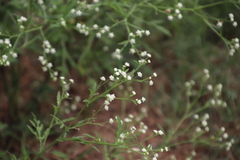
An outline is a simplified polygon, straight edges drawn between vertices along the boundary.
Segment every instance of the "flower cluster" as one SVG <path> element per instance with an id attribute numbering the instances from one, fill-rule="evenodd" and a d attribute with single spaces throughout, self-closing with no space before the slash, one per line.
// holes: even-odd
<path id="1" fill-rule="evenodd" d="M 228 104 L 224 101 L 220 99 L 219 98 L 220 94 L 221 96 L 222 90 L 222 84 L 217 84 L 214 88 L 214 90 L 211 84 L 207 85 L 207 89 L 210 91 L 212 91 L 213 89 L 214 93 L 214 98 L 209 101 L 212 106 L 219 106 L 226 107 L 227 105 Z"/>
<path id="2" fill-rule="evenodd" d="M 79 96 L 75 96 L 73 103 L 70 104 L 68 101 L 64 101 L 64 103 L 63 103 L 65 108 L 67 109 L 64 110 L 66 114 L 68 114 L 72 111 L 76 111 L 77 109 L 77 104 L 81 101 L 81 97 Z M 72 82 L 72 81 L 73 80 L 69 81 Z"/>
<path id="3" fill-rule="evenodd" d="M 131 114 L 129 114 L 128 117 L 124 118 L 124 122 L 129 123 L 133 121 L 134 116 Z"/>
<path id="4" fill-rule="evenodd" d="M 23 24 L 22 26 L 23 22 L 26 22 L 27 20 L 27 18 L 23 16 L 22 16 L 17 19 L 19 20 L 17 20 L 20 26 L 20 29 L 23 30 L 24 28 Z"/>
<path id="5" fill-rule="evenodd" d="M 139 131 L 144 134 L 145 134 L 148 128 L 149 127 L 142 122 L 140 122 L 140 124 Z"/>
<path id="6" fill-rule="evenodd" d="M 70 13 L 76 15 L 77 16 L 81 16 L 82 15 L 82 11 L 81 10 L 77 10 L 73 8 L 74 9 L 71 9 Z"/>
<path id="7" fill-rule="evenodd" d="M 159 156 L 157 152 L 156 155 L 155 153 L 152 159 L 153 160 L 157 160 L 158 156 Z"/>
<path id="8" fill-rule="evenodd" d="M 4 39 L 0 39 L 0 46 L 3 50 L 4 52 L 5 50 L 6 54 L 2 54 L 0 57 L 0 65 L 7 66 L 9 66 L 11 61 L 18 57 L 18 54 L 13 51 L 11 47 L 12 47 L 12 45 L 10 41 L 10 39 L 6 38 Z"/>
<path id="9" fill-rule="evenodd" d="M 166 9 L 166 13 L 167 13 L 171 15 L 166 16 L 170 22 L 171 21 L 175 18 L 174 17 L 175 15 L 178 19 L 182 19 L 182 15 L 179 9 L 183 7 L 182 3 L 177 3 L 176 7 L 178 8 L 175 9 L 175 13 L 173 14 L 170 14 L 171 13 L 171 10 L 170 9 Z"/>
<path id="10" fill-rule="evenodd" d="M 121 51 L 121 50 L 117 48 L 112 54 L 112 58 L 117 59 L 118 59 L 118 60 L 122 58 Z"/>
<path id="11" fill-rule="evenodd" d="M 66 22 L 64 18 L 60 18 L 60 24 L 64 27 L 66 27 Z"/>
<path id="12" fill-rule="evenodd" d="M 70 88 L 70 85 L 74 83 L 74 80 L 73 79 L 69 79 L 68 82 L 66 81 L 65 77 L 61 76 L 60 78 L 61 84 L 62 85 L 65 92 L 64 91 L 64 96 L 65 98 L 69 98 L 69 96 L 70 96 L 68 92 Z"/>
<path id="13" fill-rule="evenodd" d="M 229 13 L 229 15 L 230 21 L 231 21 L 233 26 L 236 27 L 237 27 L 238 24 L 237 23 L 234 19 L 234 15 L 231 13 Z"/>
<path id="14" fill-rule="evenodd" d="M 115 95 L 116 94 L 107 94 L 106 97 L 107 98 L 104 102 L 104 108 L 107 112 L 109 110 L 109 106 L 110 102 L 111 102 L 116 98 Z"/>
<path id="15" fill-rule="evenodd" d="M 76 28 L 78 31 L 86 36 L 89 35 L 89 26 L 88 28 L 85 24 L 77 23 L 76 26 Z"/>
<path id="16" fill-rule="evenodd" d="M 56 49 L 52 47 L 49 41 L 48 40 L 44 40 L 43 43 L 42 47 L 43 47 L 45 53 L 49 54 L 52 53 L 50 54 L 55 54 L 56 53 Z"/>
<path id="17" fill-rule="evenodd" d="M 41 7 L 45 8 L 44 1 L 42 0 L 37 0 L 37 2 Z"/>
<path id="18" fill-rule="evenodd" d="M 192 88 L 195 84 L 195 81 L 194 80 L 190 80 L 190 81 L 185 82 L 185 85 L 187 89 L 186 95 L 189 96 L 193 95 Z"/>
<path id="19" fill-rule="evenodd" d="M 43 56 L 39 56 L 38 59 L 41 63 L 43 66 L 42 68 L 45 73 L 46 71 L 51 69 L 53 67 L 52 63 L 47 61 L 47 59 Z M 57 77 L 57 73 L 56 71 L 56 75 Z"/>
<path id="20" fill-rule="evenodd" d="M 99 27 L 97 24 L 94 24 L 93 27 L 94 30 L 98 30 L 97 34 L 96 32 L 96 37 L 99 38 L 101 38 L 102 35 L 106 33 L 108 33 L 108 37 L 112 39 L 113 37 L 114 39 L 115 35 L 113 32 L 110 32 L 110 27 L 106 25 L 104 27 L 100 28 Z"/>
<path id="21" fill-rule="evenodd" d="M 230 49 L 229 54 L 231 56 L 233 56 L 236 50 L 239 49 L 240 45 L 239 44 L 239 39 L 238 38 L 234 38 L 234 40 L 233 38 L 230 45 Z"/>
<path id="22" fill-rule="evenodd" d="M 225 127 L 221 127 L 219 131 L 216 136 L 211 136 L 212 139 L 216 139 L 218 141 L 222 143 L 224 141 L 225 141 L 224 143 L 224 147 L 225 146 L 227 151 L 229 151 L 234 143 L 235 142 L 233 138 L 229 139 L 229 136 L 227 132 L 226 131 Z"/>
<path id="23" fill-rule="evenodd" d="M 153 132 L 157 135 L 163 135 L 164 134 L 162 130 L 153 130 Z"/>
<path id="24" fill-rule="evenodd" d="M 149 36 L 150 35 L 150 31 L 148 30 L 137 30 L 135 33 L 135 34 L 131 32 L 129 34 L 129 42 L 132 46 L 133 45 L 136 43 L 136 37 L 142 37 L 144 35 Z"/>

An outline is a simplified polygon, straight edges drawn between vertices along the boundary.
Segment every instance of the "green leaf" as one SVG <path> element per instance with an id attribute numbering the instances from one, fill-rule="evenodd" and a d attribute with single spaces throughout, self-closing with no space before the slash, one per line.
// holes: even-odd
<path id="1" fill-rule="evenodd" d="M 125 41 L 119 42 L 118 45 L 124 45 L 130 41 L 126 40 Z"/>
<path id="2" fill-rule="evenodd" d="M 76 117 L 72 117 L 62 120 L 63 123 L 74 120 L 75 118 Z"/>
<path id="3" fill-rule="evenodd" d="M 48 136 L 50 132 L 50 128 L 47 128 L 44 133 L 44 137 L 43 135 L 44 138 L 48 137 Z"/>
<path id="4" fill-rule="evenodd" d="M 11 154 L 10 153 L 11 160 L 18 160 L 15 155 Z"/>
<path id="5" fill-rule="evenodd" d="M 88 144 L 90 146 L 94 149 L 100 153 L 101 153 L 95 146 Z"/>
<path id="6" fill-rule="evenodd" d="M 123 128 L 121 119 L 117 116 L 116 119 L 118 124 L 117 133 L 117 140 L 120 136 L 120 135 L 123 131 L 123 129 L 121 128 Z"/>
<path id="7" fill-rule="evenodd" d="M 60 90 L 57 94 L 57 105 L 60 106 L 61 102 L 61 95 Z"/>
<path id="8" fill-rule="evenodd" d="M 33 127 L 31 127 L 28 125 L 27 124 L 28 129 L 38 138 L 37 133 L 31 128 Z"/>
<path id="9" fill-rule="evenodd" d="M 99 140 L 95 137 L 88 134 L 82 134 L 93 139 L 97 141 Z"/>
<path id="10" fill-rule="evenodd" d="M 59 158 L 63 158 L 67 160 L 68 159 L 66 154 L 62 152 L 56 151 L 52 151 L 51 153 L 59 157 Z"/>
<path id="11" fill-rule="evenodd" d="M 168 36 L 171 36 L 171 32 L 164 27 L 163 26 L 155 25 L 154 26 L 154 27 L 164 34 Z"/>

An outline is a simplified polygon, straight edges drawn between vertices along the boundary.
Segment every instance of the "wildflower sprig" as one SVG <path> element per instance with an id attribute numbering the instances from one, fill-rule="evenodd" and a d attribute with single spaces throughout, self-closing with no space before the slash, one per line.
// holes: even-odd
<path id="1" fill-rule="evenodd" d="M 61 88 L 56 97 L 56 104 L 53 104 L 53 112 L 50 116 L 50 120 L 46 124 L 41 122 L 34 114 L 28 128 L 39 141 L 39 149 L 36 153 L 34 160 L 43 158 L 44 153 L 58 142 L 71 141 L 90 146 L 100 152 L 98 146 L 103 144 L 105 151 L 110 146 L 112 152 L 105 154 L 105 159 L 110 159 L 113 154 L 119 154 L 118 150 L 123 150 L 127 153 L 135 153 L 146 159 L 156 160 L 160 152 L 169 151 L 172 146 L 184 143 L 201 143 L 207 140 L 200 136 L 209 134 L 214 128 L 210 126 L 212 118 L 209 113 L 202 113 L 207 109 L 224 109 L 228 104 L 221 97 L 223 87 L 220 83 L 216 85 L 209 82 L 212 78 L 209 70 L 205 69 L 200 74 L 200 79 L 189 80 L 185 84 L 185 93 L 181 98 L 186 100 L 182 117 L 169 131 L 159 127 L 149 131 L 151 127 L 142 119 L 147 118 L 149 101 L 145 93 L 137 92 L 131 87 L 127 88 L 122 95 L 118 89 L 130 86 L 136 82 L 155 86 L 154 82 L 157 73 L 147 75 L 142 71 L 146 65 L 150 64 L 153 52 L 145 40 L 157 42 L 155 38 L 160 38 L 159 33 L 153 33 L 154 28 L 169 36 L 171 32 L 162 26 L 164 21 L 172 23 L 180 22 L 191 13 L 199 18 L 224 41 L 229 50 L 229 55 L 233 56 L 239 49 L 239 40 L 237 36 L 229 40 L 223 36 L 224 25 L 229 22 L 234 29 L 238 27 L 237 16 L 232 13 L 226 14 L 225 18 L 211 17 L 203 10 L 209 7 L 230 2 L 226 1 L 214 2 L 210 4 L 199 5 L 197 1 L 193 3 L 170 2 L 166 5 L 161 1 L 148 2 L 144 1 L 114 1 L 109 0 L 75 1 L 66 0 L 63 5 L 58 1 L 51 1 L 37 0 L 23 5 L 24 10 L 14 13 L 13 19 L 10 15 L 11 20 L 15 21 L 16 27 L 8 35 L 8 26 L 1 28 L 5 33 L 0 33 L 0 65 L 9 66 L 12 62 L 17 60 L 19 53 L 23 54 L 31 49 L 38 53 L 38 59 L 44 72 L 48 72 L 53 80 L 57 82 Z M 95 69 L 90 69 L 92 64 L 102 74 L 96 83 L 90 83 L 89 96 L 82 102 L 79 95 L 73 102 L 70 87 L 75 81 L 69 77 L 69 68 L 74 67 L 81 76 L 95 74 Z M 123 101 L 122 110 L 125 113 L 124 102 L 132 102 L 139 107 L 134 114 L 121 114 L 104 121 L 98 120 L 97 115 L 111 110 L 116 101 Z M 220 144 L 229 151 L 235 141 L 230 138 L 230 133 L 222 126 L 209 141 L 213 145 Z M 95 125 L 115 130 L 114 142 L 109 142 L 96 131 L 95 135 L 80 132 L 85 125 Z M 175 144 L 174 140 L 180 136 L 187 133 L 188 130 L 193 139 Z M 143 19 L 144 15 L 137 15 L 143 13 L 141 9 L 149 10 L 152 17 L 157 16 L 156 21 Z M 56 129 L 58 133 L 58 137 L 48 144 L 47 142 L 51 132 Z M 146 142 L 152 138 L 160 139 L 158 147 Z M 190 120 L 190 125 L 181 131 L 184 120 Z M 93 113 L 82 117 L 83 111 L 94 109 Z M 79 136 L 70 134 L 71 130 L 78 131 Z M 109 72 L 103 72 L 102 62 Z M 66 113 L 69 117 L 65 118 L 61 117 L 62 113 Z M 190 158 L 194 157 L 197 153 L 191 152 Z M 158 17 L 161 13 L 165 18 Z"/>

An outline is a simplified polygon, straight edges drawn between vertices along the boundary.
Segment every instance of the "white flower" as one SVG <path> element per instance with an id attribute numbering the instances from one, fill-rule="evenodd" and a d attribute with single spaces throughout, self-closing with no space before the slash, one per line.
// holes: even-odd
<path id="1" fill-rule="evenodd" d="M 231 48 L 233 49 L 230 49 L 229 54 L 231 56 L 233 56 L 235 52 L 235 49 Z"/>
<path id="2" fill-rule="evenodd" d="M 98 27 L 97 23 L 96 25 L 95 23 L 93 26 L 94 29 L 97 29 Z"/>
<path id="3" fill-rule="evenodd" d="M 228 134 L 226 133 L 224 133 L 223 136 L 224 139 L 227 139 L 228 138 Z"/>
<path id="4" fill-rule="evenodd" d="M 134 48 L 131 48 L 129 52 L 132 54 L 134 54 L 136 52 Z"/>
<path id="5" fill-rule="evenodd" d="M 175 12 L 177 14 L 181 13 L 180 12 L 179 9 L 176 9 Z"/>
<path id="6" fill-rule="evenodd" d="M 219 129 L 223 132 L 226 130 L 224 129 L 226 128 L 222 127 Z"/>
<path id="7" fill-rule="evenodd" d="M 111 102 L 112 101 L 116 98 L 114 94 L 108 94 L 106 95 L 109 101 Z"/>
<path id="8" fill-rule="evenodd" d="M 143 147 L 142 151 L 144 155 L 149 155 L 149 152 L 144 148 Z"/>
<path id="9" fill-rule="evenodd" d="M 7 37 L 4 41 L 5 44 L 9 45 L 10 43 L 10 41 Z"/>
<path id="10" fill-rule="evenodd" d="M 105 31 L 109 31 L 109 29 L 110 27 L 105 25 L 104 27 L 103 27 Z"/>
<path id="11" fill-rule="evenodd" d="M 135 39 L 130 39 L 130 43 L 133 44 L 137 43 L 136 42 Z"/>
<path id="12" fill-rule="evenodd" d="M 142 73 L 141 72 L 137 72 L 138 77 L 142 77 Z"/>
<path id="13" fill-rule="evenodd" d="M 199 119 L 199 115 L 198 114 L 194 114 L 193 118 L 194 116 L 194 119 Z"/>
<path id="14" fill-rule="evenodd" d="M 146 36 L 149 36 L 150 35 L 150 31 L 148 30 L 145 31 Z"/>
<path id="15" fill-rule="evenodd" d="M 201 122 L 204 127 L 208 125 L 206 124 L 208 124 L 206 120 L 204 120 Z"/>
<path id="16" fill-rule="evenodd" d="M 73 79 L 69 79 L 70 83 L 72 83 L 73 85 L 74 81 Z"/>
<path id="17" fill-rule="evenodd" d="M 217 25 L 218 27 L 222 27 L 223 23 L 224 22 L 218 21 Z"/>
<path id="18" fill-rule="evenodd" d="M 82 13 L 79 9 L 77 12 L 76 10 L 76 15 L 79 16 L 81 16 Z"/>
<path id="19" fill-rule="evenodd" d="M 239 43 L 237 43 L 233 46 L 237 49 L 239 48 Z"/>
<path id="20" fill-rule="evenodd" d="M 62 18 L 60 22 L 62 26 L 66 26 L 66 21 L 63 19 Z"/>
<path id="21" fill-rule="evenodd" d="M 133 125 L 130 129 L 132 134 L 133 133 L 137 130 L 136 129 Z"/>
<path id="22" fill-rule="evenodd" d="M 70 12 L 71 13 L 73 14 L 77 11 L 75 9 L 71 9 Z"/>
<path id="23" fill-rule="evenodd" d="M 95 10 L 97 12 L 99 12 L 99 7 L 96 7 Z"/>
<path id="24" fill-rule="evenodd" d="M 51 62 L 47 64 L 48 69 L 49 68 L 53 68 L 51 67 L 53 66 Z"/>
<path id="25" fill-rule="evenodd" d="M 201 132 L 203 130 L 199 127 L 197 127 L 196 130 L 196 132 Z"/>
<path id="26" fill-rule="evenodd" d="M 101 33 L 99 31 L 97 34 L 96 32 L 96 37 L 99 38 L 101 37 Z"/>
<path id="27" fill-rule="evenodd" d="M 106 104 L 104 107 L 107 112 L 109 109 L 109 108 Z"/>
<path id="28" fill-rule="evenodd" d="M 129 37 L 133 37 L 135 35 L 132 33 L 133 32 L 129 33 Z"/>
<path id="29" fill-rule="evenodd" d="M 157 73 L 154 72 L 153 75 L 155 77 L 157 77 Z"/>
<path id="30" fill-rule="evenodd" d="M 111 124 L 115 123 L 114 122 L 114 121 L 111 117 L 109 120 L 110 125 Z"/>
<path id="31" fill-rule="evenodd" d="M 233 24 L 234 27 L 238 27 L 236 26 L 238 25 L 236 21 L 234 21 Z"/>
<path id="32" fill-rule="evenodd" d="M 44 3 L 44 1 L 43 0 L 39 0 L 36 2 L 40 5 L 43 5 Z"/>
<path id="33" fill-rule="evenodd" d="M 132 95 L 136 95 L 136 92 L 134 91 L 132 91 Z"/>
<path id="34" fill-rule="evenodd" d="M 137 36 L 141 37 L 142 36 L 142 32 L 139 30 L 137 30 L 136 33 Z"/>
<path id="35" fill-rule="evenodd" d="M 108 36 L 110 37 L 108 38 L 113 38 L 115 36 L 113 32 L 110 32 Z"/>
<path id="36" fill-rule="evenodd" d="M 126 61 L 124 65 L 127 67 L 129 67 L 131 65 L 127 62 Z"/>
<path id="37" fill-rule="evenodd" d="M 151 86 L 153 85 L 153 81 L 151 79 L 149 82 L 150 87 Z"/>
<path id="38" fill-rule="evenodd" d="M 146 100 L 146 98 L 144 97 L 142 97 L 142 102 L 145 102 Z"/>
<path id="39" fill-rule="evenodd" d="M 139 105 L 140 104 L 143 102 L 139 99 L 136 99 L 136 101 Z"/>
<path id="40" fill-rule="evenodd" d="M 105 81 L 107 79 L 103 76 L 99 78 L 101 79 L 99 80 Z"/>
<path id="41" fill-rule="evenodd" d="M 50 53 L 55 54 L 53 53 L 57 53 L 56 52 L 55 48 L 51 48 L 50 51 Z"/>
<path id="42" fill-rule="evenodd" d="M 77 23 L 76 26 L 76 28 L 80 29 L 82 26 L 80 23 Z"/>
<path id="43" fill-rule="evenodd" d="M 177 6 L 178 8 L 182 8 L 183 7 L 182 3 L 178 3 Z"/>
<path id="44" fill-rule="evenodd" d="M 132 122 L 132 119 L 128 118 L 126 118 L 123 120 L 127 123 Z"/>
<path id="45" fill-rule="evenodd" d="M 169 21 L 172 21 L 174 17 L 171 15 L 170 15 L 167 17 Z"/>
<path id="46" fill-rule="evenodd" d="M 120 54 L 121 50 L 117 48 L 115 51 L 116 53 Z"/>
<path id="47" fill-rule="evenodd" d="M 235 43 L 238 43 L 240 41 L 238 40 L 240 39 L 236 38 L 234 39 Z"/>
<path id="48" fill-rule="evenodd" d="M 151 58 L 151 54 L 147 53 L 147 57 Z"/>
<path id="49" fill-rule="evenodd" d="M 27 20 L 27 18 L 22 16 L 18 19 L 18 22 L 26 22 Z"/>
<path id="50" fill-rule="evenodd" d="M 232 18 L 234 18 L 234 15 L 231 13 L 229 13 L 229 17 Z"/>
<path id="51" fill-rule="evenodd" d="M 127 77 L 128 80 L 131 80 L 132 78 L 129 74 Z"/>
<path id="52" fill-rule="evenodd" d="M 210 91 L 212 91 L 213 88 L 212 85 L 208 84 L 210 85 L 207 85 L 207 89 Z"/>
<path id="53" fill-rule="evenodd" d="M 153 130 L 154 133 L 158 135 L 163 135 L 164 134 L 162 130 Z"/>
<path id="54" fill-rule="evenodd" d="M 210 102 L 212 105 L 215 105 L 216 103 L 214 99 L 211 99 Z"/>
<path id="55" fill-rule="evenodd" d="M 178 14 L 178 19 L 182 19 L 182 14 Z"/>
<path id="56" fill-rule="evenodd" d="M 112 75 L 110 75 L 109 78 L 111 81 L 114 81 L 114 76 Z"/>
<path id="57" fill-rule="evenodd" d="M 142 51 L 144 52 L 141 52 L 140 56 L 141 54 L 141 57 L 143 57 L 147 56 L 147 52 L 146 51 Z"/>
<path id="58" fill-rule="evenodd" d="M 205 113 L 203 118 L 206 120 L 209 119 L 209 114 L 207 113 Z"/>

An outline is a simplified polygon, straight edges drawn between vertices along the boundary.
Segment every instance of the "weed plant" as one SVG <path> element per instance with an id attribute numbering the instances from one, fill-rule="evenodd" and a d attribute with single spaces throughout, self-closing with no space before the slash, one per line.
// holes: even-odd
<path id="1" fill-rule="evenodd" d="M 1 145 L 0 158 L 5 159 L 51 159 L 51 155 L 56 159 L 83 159 L 87 157 L 94 158 L 94 152 L 98 152 L 99 159 L 174 159 L 178 158 L 191 160 L 195 158 L 210 159 L 229 159 L 238 158 L 239 151 L 236 149 L 239 139 L 236 132 L 238 116 L 238 83 L 237 79 L 239 43 L 239 12 L 240 2 L 236 0 L 219 1 L 203 0 L 170 1 L 156 0 L 93 0 L 89 1 L 79 0 L 57 0 L 51 1 L 37 0 L 33 1 L 25 0 L 1 1 L 0 14 L 0 49 L 2 112 L 6 111 L 6 116 L 1 115 L 0 130 Z M 26 92 L 35 93 L 35 99 L 28 104 L 22 102 L 27 99 L 21 89 L 24 57 L 30 57 L 31 62 L 25 61 L 34 66 L 27 66 L 35 71 L 41 68 L 37 76 L 41 75 L 37 81 L 25 88 Z M 58 145 L 65 142 L 73 142 L 83 146 L 89 146 L 88 150 L 73 157 L 62 150 L 53 149 Z M 80 76 L 84 86 L 88 86 L 89 94 L 84 92 L 77 95 L 72 91 L 78 89 L 79 81 Z M 181 157 L 173 151 L 179 150 L 188 152 Z M 98 116 L 111 115 L 109 119 L 101 120 Z M 52 96 L 56 98 L 56 102 L 45 101 Z M 150 119 L 154 119 L 155 126 L 148 126 Z M 205 153 L 201 146 L 206 147 L 212 153 Z M 51 109 L 43 109 L 41 114 L 40 106 L 47 108 L 52 104 Z M 120 108 L 119 112 L 113 112 L 115 106 Z M 31 78 L 27 75 L 36 75 L 28 72 L 25 79 Z M 129 107 L 134 108 L 134 113 L 129 112 Z M 108 130 L 108 134 L 104 135 L 103 129 Z M 229 122 L 236 128 L 229 128 Z M 149 117 L 155 114 L 157 118 Z M 186 148 L 180 147 L 189 144 Z"/>

